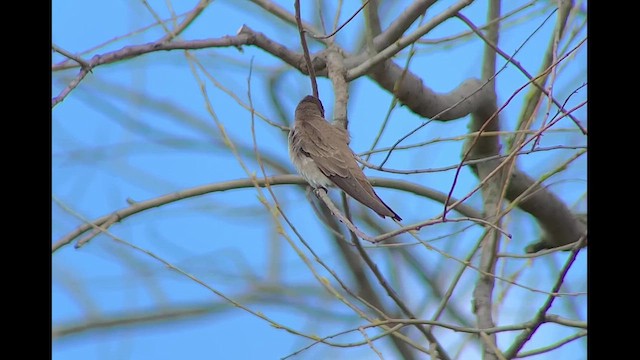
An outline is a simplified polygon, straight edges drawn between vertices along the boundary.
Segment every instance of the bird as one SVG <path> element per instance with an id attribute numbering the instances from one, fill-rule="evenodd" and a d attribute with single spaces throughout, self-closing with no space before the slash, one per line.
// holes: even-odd
<path id="1" fill-rule="evenodd" d="M 325 120 L 323 103 L 316 96 L 308 95 L 302 99 L 296 107 L 294 123 L 290 130 L 288 138 L 289 155 L 292 162 L 300 175 L 315 189 L 322 188 L 326 192 L 328 187 L 335 185 L 351 197 L 377 213 L 382 218 L 389 217 L 398 221 L 403 219 L 389 207 L 376 193 L 357 162 L 354 154 L 349 145 L 349 135 L 346 129 L 341 126 L 332 124 Z"/>

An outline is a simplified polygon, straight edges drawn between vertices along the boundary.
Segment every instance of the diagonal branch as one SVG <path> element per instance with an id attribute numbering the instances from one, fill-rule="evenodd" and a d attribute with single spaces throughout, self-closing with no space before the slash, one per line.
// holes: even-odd
<path id="1" fill-rule="evenodd" d="M 353 251 L 353 247 L 344 240 L 342 235 L 338 233 L 339 229 L 338 224 L 335 217 L 328 213 L 327 208 L 322 208 L 324 214 L 324 218 L 329 222 L 329 226 L 334 230 L 334 243 L 339 249 L 338 253 L 341 254 L 344 260 L 352 274 L 352 278 L 357 283 L 359 296 L 374 308 L 380 311 L 383 318 L 387 318 L 392 317 L 399 318 L 400 316 L 394 312 L 386 309 L 378 294 L 374 288 L 372 283 L 366 275 L 366 269 L 362 258 Z M 391 336 L 390 339 L 402 357 L 402 359 L 411 360 L 415 358 L 414 354 L 407 343 L 397 336 Z M 394 327 L 398 324 L 389 324 L 390 327 Z M 376 229 L 380 232 L 384 232 L 384 229 Z M 392 335 L 397 334 L 394 331 Z"/>
<path id="2" fill-rule="evenodd" d="M 532 325 L 526 329 L 517 337 L 512 345 L 505 354 L 508 359 L 514 358 L 531 337 L 546 320 L 546 313 L 551 307 L 557 296 L 549 295 L 544 303 L 531 321 Z M 577 256 L 580 251 L 582 243 L 586 240 L 586 236 L 583 236 L 576 244 L 571 252 L 552 289 L 552 293 L 558 292 L 563 284 L 566 275 L 577 257 Z"/>
<path id="3" fill-rule="evenodd" d="M 417 319 L 417 318 L 387 281 L 376 265 L 363 248 L 358 238 L 352 233 L 352 240 L 355 245 L 358 252 L 380 284 L 385 290 L 387 294 L 396 304 L 405 315 L 410 319 Z M 419 324 L 415 324 L 417 328 L 425 337 L 431 345 L 434 345 L 437 352 L 437 358 L 444 360 L 449 360 L 451 359 L 448 354 L 432 333 L 430 328 L 422 326 Z"/>
<path id="4" fill-rule="evenodd" d="M 460 0 L 459 2 L 435 16 L 429 21 L 417 29 L 411 34 L 396 41 L 372 57 L 370 57 L 347 72 L 347 80 L 350 81 L 367 74 L 373 67 L 389 59 L 403 49 L 412 44 L 421 37 L 446 20 L 454 16 L 459 11 L 472 3 L 472 0 Z"/>
<path id="5" fill-rule="evenodd" d="M 170 32 L 157 42 L 168 42 L 174 39 L 182 33 L 202 12 L 213 0 L 200 0 L 194 9 L 191 10 L 184 20 L 173 29 L 169 31 Z"/>
<path id="6" fill-rule="evenodd" d="M 426 12 L 428 8 L 436 2 L 436 0 L 416 0 L 405 9 L 400 15 L 395 18 L 388 28 L 374 38 L 373 43 L 374 41 L 375 50 L 379 51 L 389 46 L 400 38 L 404 33 L 415 21 L 417 19 Z"/>
<path id="7" fill-rule="evenodd" d="M 503 51 L 493 42 L 489 39 L 465 16 L 459 13 L 455 15 L 471 28 L 473 32 L 483 40 L 487 46 L 491 47 L 493 50 L 510 63 L 517 67 L 538 90 L 533 96 L 540 96 L 540 92 L 547 96 L 551 102 L 557 106 L 561 112 L 568 116 L 573 121 L 583 134 L 587 134 L 587 130 L 582 125 L 579 120 L 566 110 L 560 102 L 553 97 L 551 93 L 543 87 L 543 85 L 547 78 L 549 73 L 545 70 L 550 66 L 545 63 L 542 68 L 545 75 L 534 82 L 534 77 L 517 61 Z"/>
<path id="8" fill-rule="evenodd" d="M 548 78 L 549 74 L 546 70 L 553 64 L 554 60 L 553 50 L 554 48 L 555 36 L 553 36 L 544 55 L 539 72 L 545 74 L 534 83 L 536 86 L 530 90 L 526 97 L 525 105 L 519 117 L 517 129 L 521 129 L 526 127 L 525 125 L 533 115 L 534 113 L 543 91 L 545 91 L 544 87 Z M 558 16 L 556 22 L 556 27 L 553 33 L 557 35 L 558 38 L 562 38 L 572 5 L 573 1 L 559 1 Z"/>
<path id="9" fill-rule="evenodd" d="M 92 59 L 88 64 L 86 61 L 79 61 L 74 58 L 73 59 L 79 62 L 81 66 L 81 69 L 79 73 L 57 96 L 52 99 L 52 108 L 64 100 L 79 84 L 92 69 L 100 64 L 100 57 L 96 55 Z M 187 28 L 197 16 L 199 16 L 206 7 L 212 0 L 201 0 L 185 19 L 182 23 L 177 26 L 173 31 L 168 31 L 170 33 L 153 43 L 152 47 L 161 44 L 169 42 Z M 55 70 L 55 66 L 53 66 L 51 70 Z M 124 56 L 121 60 L 129 57 Z M 164 24 L 160 21 L 161 24 Z"/>
<path id="10" fill-rule="evenodd" d="M 284 21 L 292 25 L 296 25 L 297 21 L 295 15 L 291 13 L 287 10 L 279 5 L 269 0 L 252 0 L 250 1 L 259 6 L 270 13 Z M 319 30 L 314 29 L 312 25 L 302 22 L 303 27 L 305 32 L 309 33 L 313 38 L 325 43 L 327 44 L 330 42 L 326 39 L 323 39 L 321 34 Z"/>

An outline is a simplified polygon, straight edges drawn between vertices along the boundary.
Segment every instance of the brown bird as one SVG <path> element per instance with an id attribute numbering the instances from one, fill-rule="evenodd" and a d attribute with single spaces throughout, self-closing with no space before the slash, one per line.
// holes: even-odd
<path id="1" fill-rule="evenodd" d="M 354 154 L 348 145 L 349 137 L 346 129 L 331 124 L 324 119 L 324 109 L 320 99 L 310 95 L 302 99 L 295 111 L 295 122 L 289 133 L 289 155 L 298 172 L 302 175 L 313 188 L 322 188 L 326 191 L 328 186 L 335 185 L 356 200 L 374 211 L 383 218 L 387 216 L 399 221 L 403 219 L 385 204 L 375 192 L 357 162 Z"/>

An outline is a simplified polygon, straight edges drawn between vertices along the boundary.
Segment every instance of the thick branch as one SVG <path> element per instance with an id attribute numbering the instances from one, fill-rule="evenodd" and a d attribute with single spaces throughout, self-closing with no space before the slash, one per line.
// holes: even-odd
<path id="1" fill-rule="evenodd" d="M 382 87 L 391 93 L 395 94 L 397 98 L 413 112 L 425 118 L 434 118 L 443 121 L 458 119 L 467 115 L 478 108 L 488 100 L 491 94 L 481 81 L 476 79 L 469 79 L 447 94 L 439 94 L 424 85 L 422 79 L 409 71 L 405 71 L 391 61 L 388 61 L 368 75 Z"/>
<path id="2" fill-rule="evenodd" d="M 365 10 L 366 30 L 368 39 L 371 38 L 371 40 L 382 32 L 379 15 L 378 14 L 379 5 L 379 0 L 368 0 L 368 2 Z M 363 0 L 364 4 L 367 0 Z"/>
<path id="3" fill-rule="evenodd" d="M 155 42 L 139 45 L 127 46 L 117 50 L 94 56 L 89 62 L 89 67 L 92 69 L 98 66 L 112 63 L 150 53 L 158 51 L 183 50 L 190 50 L 220 47 L 240 47 L 244 45 L 255 45 L 262 49 L 279 58 L 288 64 L 300 70 L 306 69 L 303 55 L 290 50 L 284 46 L 267 38 L 264 34 L 254 31 L 244 24 L 238 31 L 237 36 L 224 36 L 219 38 L 198 40 L 163 42 Z M 62 64 L 52 66 L 52 71 L 55 71 L 68 68 Z"/>
<path id="4" fill-rule="evenodd" d="M 404 78 L 397 86 L 399 100 L 409 107 L 415 113 L 424 117 L 431 118 L 439 114 L 438 119 L 443 120 L 450 120 L 459 118 L 467 115 L 480 104 L 485 102 L 484 97 L 486 96 L 482 83 L 476 79 L 468 80 L 449 93 L 445 94 L 438 94 L 423 85 L 422 80 L 412 72 L 406 72 L 403 77 L 403 69 L 388 61 L 371 74 L 372 79 L 392 93 L 397 80 Z M 236 36 L 225 36 L 220 38 L 199 40 L 181 41 L 174 41 L 170 43 L 159 43 L 155 42 L 141 45 L 128 46 L 118 50 L 94 56 L 89 63 L 91 68 L 131 58 L 158 51 L 201 49 L 219 47 L 240 47 L 244 45 L 254 45 L 264 50 L 305 74 L 307 73 L 304 56 L 270 39 L 263 34 L 243 25 Z M 327 76 L 326 61 L 326 51 L 311 56 L 317 76 Z M 52 72 L 64 68 L 52 66 Z M 345 63 L 351 59 L 347 58 Z"/>
<path id="5" fill-rule="evenodd" d="M 535 218 L 542 229 L 544 234 L 539 243 L 531 245 L 527 248 L 526 252 L 531 253 L 541 250 L 565 245 L 576 242 L 586 233 L 587 229 L 586 221 L 571 211 L 563 201 L 545 187 L 538 184 L 534 186 L 535 182 L 532 178 L 518 169 L 514 169 L 506 195 L 509 200 L 514 200 L 526 191 L 530 194 L 523 198 L 518 205 L 521 209 L 530 214 Z M 585 240 L 584 245 L 588 243 Z"/>

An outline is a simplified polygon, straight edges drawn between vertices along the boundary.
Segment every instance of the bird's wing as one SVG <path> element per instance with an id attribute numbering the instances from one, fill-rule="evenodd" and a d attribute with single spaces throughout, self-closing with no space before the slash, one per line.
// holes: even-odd
<path id="1" fill-rule="evenodd" d="M 375 192 L 362 171 L 359 167 L 354 155 L 348 145 L 348 133 L 343 129 L 335 127 L 327 122 L 322 117 L 304 122 L 300 130 L 305 132 L 301 142 L 301 148 L 314 162 L 320 171 L 338 187 L 356 200 L 374 210 L 381 216 L 388 216 L 400 220 L 401 218 L 389 207 L 383 202 Z"/>
<path id="2" fill-rule="evenodd" d="M 302 131 L 301 135 L 296 137 L 300 139 L 300 147 L 315 163 L 318 167 L 327 177 L 331 176 L 350 177 L 349 166 L 349 161 L 355 161 L 350 150 L 346 144 L 348 139 L 346 132 L 334 127 L 318 115 L 317 118 L 309 121 L 305 121 L 296 131 Z M 345 146 L 347 151 L 345 157 Z"/>

